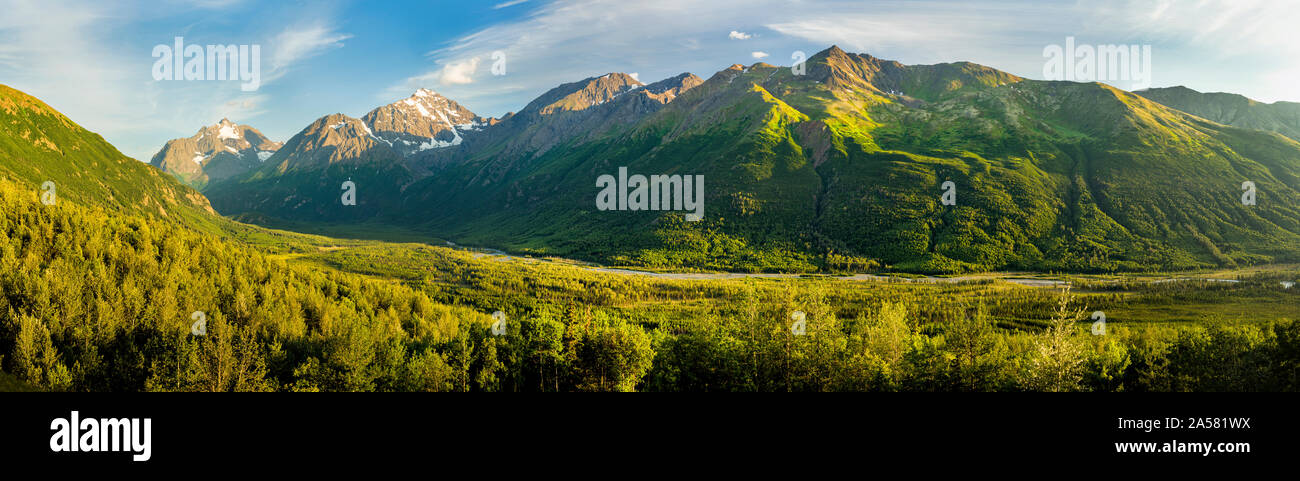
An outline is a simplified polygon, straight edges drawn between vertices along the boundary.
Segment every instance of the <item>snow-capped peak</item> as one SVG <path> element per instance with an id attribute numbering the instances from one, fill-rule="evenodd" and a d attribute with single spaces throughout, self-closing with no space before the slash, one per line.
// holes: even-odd
<path id="1" fill-rule="evenodd" d="M 228 118 L 223 118 L 217 125 L 219 128 L 218 138 L 222 140 L 229 139 L 240 139 L 241 135 L 237 129 L 238 125 L 232 122 Z"/>
<path id="2" fill-rule="evenodd" d="M 463 141 L 462 133 L 480 129 L 484 124 L 483 119 L 459 104 L 429 89 L 419 88 L 410 96 L 372 110 L 361 119 L 374 132 L 371 136 L 392 146 L 405 156 L 418 151 L 458 145 Z"/>

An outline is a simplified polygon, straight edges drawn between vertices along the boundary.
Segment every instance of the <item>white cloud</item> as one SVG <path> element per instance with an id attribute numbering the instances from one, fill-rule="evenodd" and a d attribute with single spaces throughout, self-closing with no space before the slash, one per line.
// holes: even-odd
<path id="1" fill-rule="evenodd" d="M 480 61 L 480 57 L 474 57 L 468 60 L 457 62 L 448 63 L 444 65 L 439 78 L 439 82 L 444 85 L 455 85 L 468 84 L 474 81 L 473 76 L 477 70 Z"/>
<path id="2" fill-rule="evenodd" d="M 493 9 L 500 9 L 520 4 L 525 3 L 530 0 L 508 0 L 508 1 L 497 4 L 493 6 Z"/>
<path id="3" fill-rule="evenodd" d="M 768 57 L 770 55 L 766 52 L 760 51 L 755 51 L 751 53 L 751 55 L 754 59 L 760 59 Z"/>
<path id="4" fill-rule="evenodd" d="M 746 40 L 752 38 L 751 34 L 746 33 L 733 30 L 729 34 L 729 38 L 735 40 Z"/>

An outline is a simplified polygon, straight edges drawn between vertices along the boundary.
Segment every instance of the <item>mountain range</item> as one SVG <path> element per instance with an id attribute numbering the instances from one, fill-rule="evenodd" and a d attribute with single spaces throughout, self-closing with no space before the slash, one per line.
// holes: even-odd
<path id="1" fill-rule="evenodd" d="M 686 73 L 648 85 L 627 74 L 613 73 L 560 85 L 502 119 L 485 119 L 427 89 L 356 119 L 338 113 L 316 120 L 264 161 L 242 173 L 210 181 L 203 191 L 221 214 L 271 225 L 374 225 L 377 233 L 392 226 L 463 243 L 642 267 L 767 271 L 812 271 L 885 267 L 905 271 L 944 273 L 1000 269 L 1076 271 L 1171 270 L 1300 260 L 1300 147 L 1294 103 L 1262 104 L 1229 94 L 1202 94 L 1182 87 L 1130 93 L 1104 84 L 1032 80 L 969 62 L 909 65 L 831 47 L 808 58 L 804 73 L 763 63 L 730 66 L 705 79 Z M 621 170 L 644 175 L 702 175 L 706 179 L 704 220 L 689 223 L 678 212 L 598 210 L 596 179 Z M 356 206 L 340 203 L 341 184 L 355 183 Z M 1244 205 L 1242 185 L 1249 180 L 1259 192 L 1257 204 Z M 955 206 L 943 203 L 945 191 L 955 195 Z"/>

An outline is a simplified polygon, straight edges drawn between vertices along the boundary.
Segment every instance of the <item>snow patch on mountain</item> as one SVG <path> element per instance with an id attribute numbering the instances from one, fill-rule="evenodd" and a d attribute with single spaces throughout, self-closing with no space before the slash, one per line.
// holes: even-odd
<path id="1" fill-rule="evenodd" d="M 437 148 L 441 148 L 459 145 L 463 139 L 457 134 L 454 139 L 450 141 L 441 141 L 434 139 L 430 139 L 426 142 L 421 143 L 417 149 L 421 151 Z"/>
<path id="2" fill-rule="evenodd" d="M 228 139 L 239 139 L 240 137 L 236 129 L 234 124 L 222 124 L 219 130 L 219 139 L 223 140 Z"/>

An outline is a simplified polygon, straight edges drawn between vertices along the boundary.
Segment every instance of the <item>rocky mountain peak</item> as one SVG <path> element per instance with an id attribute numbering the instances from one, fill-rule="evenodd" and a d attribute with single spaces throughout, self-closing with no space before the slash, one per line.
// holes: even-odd
<path id="1" fill-rule="evenodd" d="M 373 130 L 375 137 L 404 155 L 430 149 L 458 145 L 463 141 L 462 134 L 486 127 L 490 122 L 456 102 L 426 88 L 420 88 L 407 98 L 379 107 L 366 114 L 362 119 Z"/>
<path id="2" fill-rule="evenodd" d="M 222 118 L 219 122 L 200 128 L 192 137 L 169 140 L 152 159 L 151 164 L 193 186 L 200 187 L 213 180 L 219 180 L 251 170 L 268 158 L 281 147 L 283 143 L 272 141 L 252 126 L 240 125 L 227 118 Z"/>

